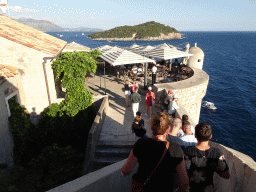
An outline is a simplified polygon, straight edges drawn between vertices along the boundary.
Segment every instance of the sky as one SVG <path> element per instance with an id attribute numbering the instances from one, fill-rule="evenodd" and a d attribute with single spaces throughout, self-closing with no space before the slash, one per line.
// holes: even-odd
<path id="1" fill-rule="evenodd" d="M 67 27 L 72 28 L 79 27 L 98 28 L 106 30 L 119 26 L 130 25 L 136 25 L 150 21 L 154 21 L 168 26 L 173 27 L 179 31 L 256 31 L 256 0 L 64 0 L 46 0 L 42 1 L 28 0 L 8 0 L 8 5 L 6 15 L 16 19 L 22 17 L 40 20 L 48 20 L 62 27 Z"/>

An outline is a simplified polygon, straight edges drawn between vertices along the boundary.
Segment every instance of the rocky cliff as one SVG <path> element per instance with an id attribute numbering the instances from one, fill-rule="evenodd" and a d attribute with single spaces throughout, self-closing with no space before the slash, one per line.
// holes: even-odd
<path id="1" fill-rule="evenodd" d="M 182 37 L 181 38 L 181 33 L 177 33 L 171 32 L 173 33 L 170 33 L 166 35 L 162 33 L 160 33 L 161 35 L 157 37 L 148 37 L 148 36 L 144 38 L 136 38 L 136 35 L 132 35 L 134 36 L 130 38 L 96 38 L 92 40 L 99 40 L 116 41 L 153 41 L 157 40 L 174 39 L 181 39 Z"/>

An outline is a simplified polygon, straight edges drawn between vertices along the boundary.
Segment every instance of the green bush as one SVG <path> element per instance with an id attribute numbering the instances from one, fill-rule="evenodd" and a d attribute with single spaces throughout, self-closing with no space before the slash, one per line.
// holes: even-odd
<path id="1" fill-rule="evenodd" d="M 35 184 L 39 181 L 45 186 L 46 190 L 56 187 L 69 181 L 75 179 L 81 175 L 82 168 L 84 155 L 79 153 L 74 149 L 70 146 L 64 148 L 60 147 L 56 144 L 51 145 L 53 146 L 49 146 L 43 149 L 42 153 L 37 158 L 33 159 L 30 163 L 30 169 L 29 174 L 23 179 L 29 182 Z M 36 177 L 34 170 L 36 170 Z"/>
<path id="2" fill-rule="evenodd" d="M 16 103 L 14 98 L 9 101 L 11 113 L 9 120 L 14 142 L 14 147 L 13 151 L 14 157 L 14 163 L 16 167 L 16 173 L 12 180 L 7 182 L 9 186 L 13 185 L 17 186 L 18 191 L 45 191 L 81 176 L 86 147 L 87 138 L 92 124 L 96 115 L 92 103 L 93 98 L 91 92 L 85 88 L 85 84 L 86 80 L 85 76 L 88 71 L 95 73 L 97 67 L 95 59 L 99 56 L 100 52 L 97 50 L 90 52 L 68 52 L 61 54 L 57 60 L 53 62 L 52 66 L 56 73 L 56 78 L 60 79 L 62 84 L 67 90 L 67 98 L 59 104 L 53 104 L 45 109 L 41 114 L 41 117 L 37 126 L 34 125 L 27 116 L 25 112 L 26 109 L 20 106 Z M 5 178 L 0 178 L 0 185 L 5 182 Z M 40 183 L 43 187 L 36 186 Z M 4 183 L 3 187 L 8 187 Z"/>
<path id="3" fill-rule="evenodd" d="M 33 158 L 37 156 L 38 154 L 34 141 L 33 136 L 32 136 L 36 126 L 32 123 L 25 113 L 26 109 L 25 108 L 20 106 L 16 103 L 15 98 L 11 98 L 9 101 L 10 110 L 11 112 L 11 116 L 9 117 L 10 129 L 13 137 L 14 143 L 14 147 L 13 151 L 14 155 L 14 163 L 17 164 L 21 164 L 22 166 L 26 166 L 27 162 L 28 162 Z"/>

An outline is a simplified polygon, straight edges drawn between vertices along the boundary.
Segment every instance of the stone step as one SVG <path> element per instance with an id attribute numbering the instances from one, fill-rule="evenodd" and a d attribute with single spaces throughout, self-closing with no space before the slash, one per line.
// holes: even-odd
<path id="1" fill-rule="evenodd" d="M 132 148 L 135 143 L 135 141 L 114 141 L 100 140 L 97 145 L 97 147 L 100 146 L 105 146 L 111 148 L 111 147 L 114 148 Z"/>
<path id="2" fill-rule="evenodd" d="M 117 147 L 113 148 L 112 147 L 108 147 L 101 145 L 102 146 L 97 146 L 97 151 L 96 149 L 95 156 L 98 157 L 122 157 L 127 158 L 129 155 L 132 149 L 132 147 L 126 148 Z"/>
<path id="3" fill-rule="evenodd" d="M 125 158 L 121 157 L 95 157 L 94 164 L 97 165 L 109 165 L 125 159 L 128 157 Z"/>
<path id="4" fill-rule="evenodd" d="M 93 166 L 91 170 L 91 172 L 95 171 L 104 167 L 112 164 L 125 159 L 128 158 L 129 155 L 132 149 L 135 142 L 133 141 L 107 141 L 99 140 L 95 154 L 95 156 Z"/>
<path id="5" fill-rule="evenodd" d="M 128 157 L 95 157 L 94 162 L 92 167 L 91 172 L 93 172 L 99 169 L 103 168 L 107 166 L 115 163 L 122 160 L 126 159 Z"/>

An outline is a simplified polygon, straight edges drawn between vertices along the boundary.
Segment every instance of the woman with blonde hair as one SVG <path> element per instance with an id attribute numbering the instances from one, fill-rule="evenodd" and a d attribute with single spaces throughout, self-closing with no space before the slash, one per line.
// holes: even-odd
<path id="1" fill-rule="evenodd" d="M 181 148 L 178 144 L 167 142 L 166 136 L 169 130 L 170 119 L 166 113 L 157 113 L 152 119 L 151 124 L 151 128 L 153 136 L 150 138 L 141 139 L 136 142 L 133 149 L 130 154 L 126 162 L 123 166 L 121 175 L 128 176 L 131 172 L 137 163 L 139 161 L 139 167 L 137 173 L 133 175 L 132 188 L 132 192 L 139 191 L 164 191 L 167 189 L 173 189 L 174 180 L 173 177 L 173 173 L 177 172 L 177 176 L 179 181 L 179 186 L 177 191 L 187 191 L 189 181 L 185 167 L 184 154 Z"/>
<path id="2" fill-rule="evenodd" d="M 127 79 L 124 85 L 125 93 L 126 102 L 126 106 L 129 107 L 129 102 L 131 93 L 130 90 L 130 84 L 128 80 Z"/>

